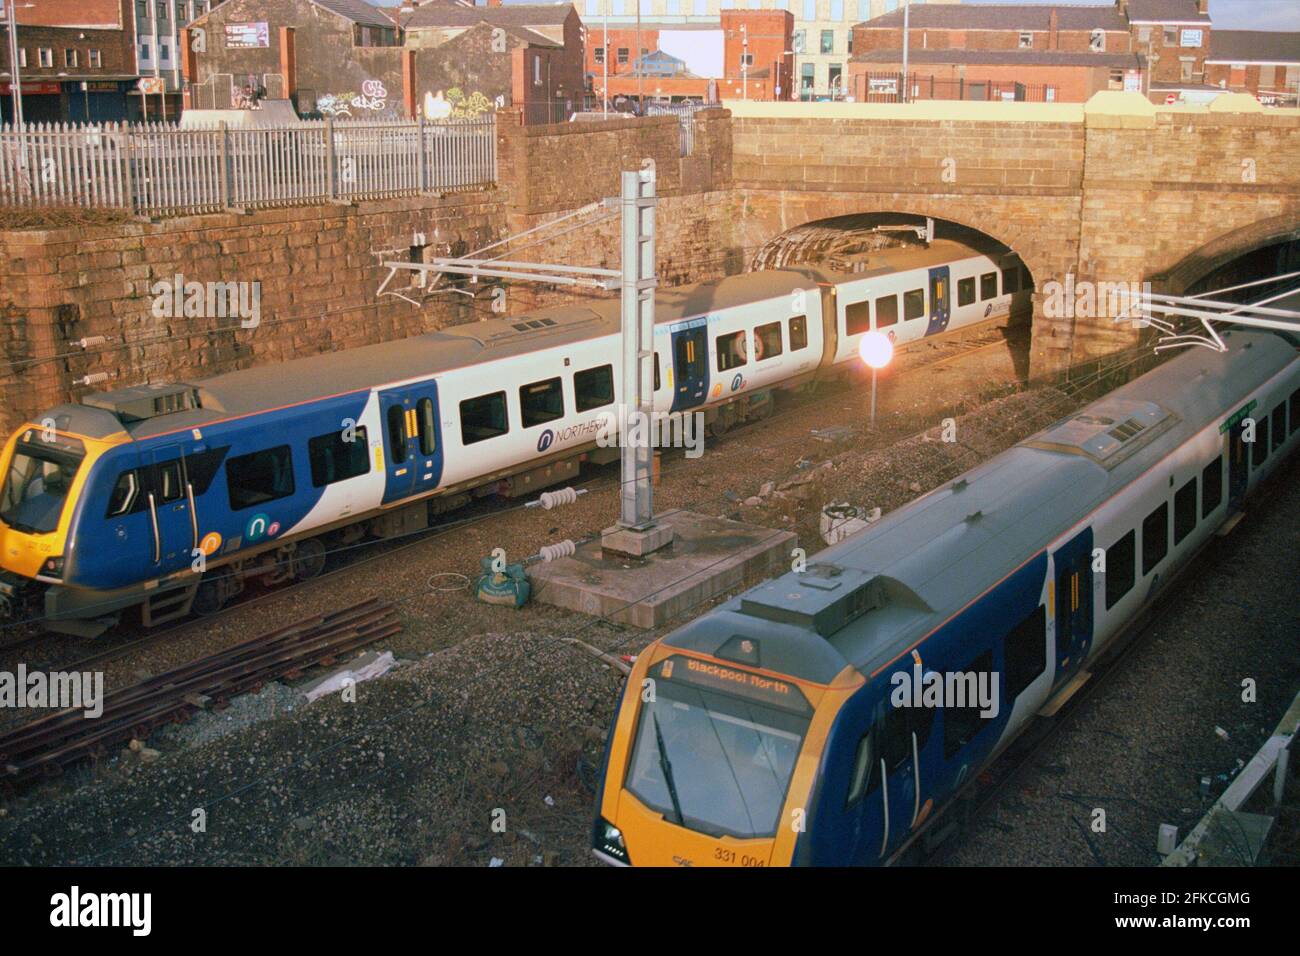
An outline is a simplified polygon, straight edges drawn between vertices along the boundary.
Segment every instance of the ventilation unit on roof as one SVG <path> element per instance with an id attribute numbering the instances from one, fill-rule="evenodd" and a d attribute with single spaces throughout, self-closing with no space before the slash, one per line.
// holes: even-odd
<path id="1" fill-rule="evenodd" d="M 1058 423 L 1039 436 L 1024 442 L 1024 446 L 1087 456 L 1108 468 L 1112 468 L 1174 425 L 1179 420 L 1172 412 L 1153 402 L 1143 402 L 1126 399 L 1109 399 L 1092 406 L 1087 413 L 1078 414 Z"/>
<path id="2" fill-rule="evenodd" d="M 198 388 L 181 383 L 156 383 L 135 386 L 113 391 L 89 394 L 80 400 L 83 405 L 113 412 L 123 423 L 140 421 L 188 410 L 202 408 Z"/>

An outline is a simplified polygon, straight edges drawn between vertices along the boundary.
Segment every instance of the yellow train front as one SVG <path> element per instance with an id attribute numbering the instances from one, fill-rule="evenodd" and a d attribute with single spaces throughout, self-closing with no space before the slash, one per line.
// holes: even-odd
<path id="1" fill-rule="evenodd" d="M 719 641 L 709 636 L 717 631 L 697 622 L 652 645 L 640 657 L 629 679 L 611 734 L 592 837 L 595 855 L 611 865 L 682 866 L 705 865 L 757 867 L 795 863 L 796 847 L 807 828 L 808 806 L 829 729 L 844 701 L 863 685 L 863 678 L 823 641 L 794 628 L 770 623 L 762 640 L 736 636 Z"/>

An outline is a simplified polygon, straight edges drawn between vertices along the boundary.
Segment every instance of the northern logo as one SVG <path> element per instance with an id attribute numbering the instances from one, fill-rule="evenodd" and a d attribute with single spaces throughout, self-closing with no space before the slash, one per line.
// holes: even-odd
<path id="1" fill-rule="evenodd" d="M 537 443 L 537 452 L 544 452 L 549 449 L 553 443 L 556 434 L 550 429 L 545 429 L 539 436 Z"/>

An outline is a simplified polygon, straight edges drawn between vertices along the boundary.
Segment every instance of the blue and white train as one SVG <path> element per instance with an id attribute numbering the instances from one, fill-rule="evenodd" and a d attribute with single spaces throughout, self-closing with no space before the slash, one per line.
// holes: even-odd
<path id="1" fill-rule="evenodd" d="M 583 458 L 618 453 L 597 447 L 598 425 L 621 393 L 617 301 L 602 301 L 460 326 L 408 339 L 240 371 L 197 382 L 148 385 L 97 394 L 53 408 L 17 429 L 0 454 L 0 612 L 12 618 L 41 617 L 49 629 L 92 635 L 113 625 L 125 609 L 140 606 L 145 625 L 222 607 L 254 575 L 271 580 L 314 575 L 322 569 L 329 541 L 389 536 L 426 527 L 433 516 L 481 494 L 524 494 L 574 477 Z M 926 247 L 883 250 L 852 275 L 808 269 L 766 271 L 658 292 L 653 362 L 656 411 L 701 411 L 715 433 L 769 409 L 771 392 L 851 367 L 862 334 L 879 328 L 901 344 L 1009 314 L 1029 292 L 1030 276 L 1015 256 L 940 240 Z"/>
<path id="2" fill-rule="evenodd" d="M 1036 715 L 1072 693 L 1093 661 L 1240 508 L 1259 483 L 1300 445 L 1300 339 L 1285 333 L 1227 333 L 1228 352 L 1191 350 L 818 554 L 809 566 L 758 585 L 656 642 L 638 657 L 612 726 L 591 840 L 599 858 L 619 865 L 874 865 L 894 861 Z"/>

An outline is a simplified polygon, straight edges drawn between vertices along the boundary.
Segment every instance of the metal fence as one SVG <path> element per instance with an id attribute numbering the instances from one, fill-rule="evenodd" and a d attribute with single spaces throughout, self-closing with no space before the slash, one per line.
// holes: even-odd
<path id="1" fill-rule="evenodd" d="M 496 130 L 494 116 L 458 121 L 304 121 L 293 126 L 258 128 L 187 128 L 160 124 L 77 126 L 69 124 L 26 125 L 21 131 L 0 126 L 0 205 L 122 208 L 141 215 L 162 216 L 340 200 L 372 199 L 471 188 L 496 182 Z"/>
<path id="2" fill-rule="evenodd" d="M 646 108 L 646 115 L 676 115 L 679 120 L 680 142 L 680 155 L 684 157 L 692 155 L 694 146 L 695 132 L 694 114 L 700 110 L 717 104 L 709 104 L 693 102 L 676 104 L 649 104 Z"/>
<path id="3" fill-rule="evenodd" d="M 910 100 L 1022 101 L 1029 102 L 1054 102 L 1058 91 L 1054 86 L 1043 84 L 1026 84 L 1013 81 L 971 80 L 960 77 L 949 78 L 911 73 L 907 89 Z M 877 102 L 892 103 L 900 101 L 900 91 L 904 89 L 902 72 L 872 72 L 854 77 L 853 93 L 860 102 Z"/>

